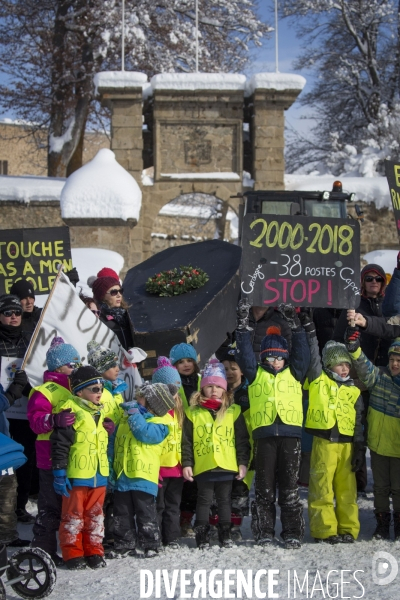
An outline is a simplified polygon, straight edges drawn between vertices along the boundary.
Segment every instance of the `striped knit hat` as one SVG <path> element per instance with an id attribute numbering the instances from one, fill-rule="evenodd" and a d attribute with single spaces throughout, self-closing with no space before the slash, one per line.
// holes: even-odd
<path id="1" fill-rule="evenodd" d="M 400 337 L 396 337 L 398 338 L 395 338 L 390 346 L 388 352 L 389 357 L 390 355 L 391 354 L 400 354 Z"/>
<path id="2" fill-rule="evenodd" d="M 287 341 L 281 334 L 281 329 L 275 326 L 271 326 L 266 330 L 266 335 L 261 342 L 260 351 L 260 358 L 262 362 L 268 357 L 276 356 L 280 356 L 287 360 L 289 356 L 288 345 Z"/>

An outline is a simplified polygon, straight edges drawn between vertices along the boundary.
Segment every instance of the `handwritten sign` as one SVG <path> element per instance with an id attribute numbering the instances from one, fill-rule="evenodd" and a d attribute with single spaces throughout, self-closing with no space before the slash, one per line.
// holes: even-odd
<path id="1" fill-rule="evenodd" d="M 72 270 L 72 264 L 69 231 L 69 227 L 59 227 L 55 228 L 19 229 L 2 230 L 0 245 L 0 294 L 9 293 L 12 284 L 22 278 L 31 282 L 36 295 L 48 294 L 55 280 L 59 264 L 63 263 L 64 271 Z"/>
<path id="2" fill-rule="evenodd" d="M 311 306 L 339 308 L 353 308 L 358 304 L 360 272 L 360 237 L 358 222 L 342 219 L 249 214 L 244 217 L 242 241 L 243 251 L 241 269 L 241 285 L 242 297 L 248 297 L 254 306 L 275 306 L 282 302 L 300 306 Z"/>
<path id="3" fill-rule="evenodd" d="M 392 203 L 394 213 L 395 217 L 396 225 L 399 236 L 400 236 L 400 162 L 398 163 L 391 161 L 385 160 L 385 171 L 388 182 Z"/>

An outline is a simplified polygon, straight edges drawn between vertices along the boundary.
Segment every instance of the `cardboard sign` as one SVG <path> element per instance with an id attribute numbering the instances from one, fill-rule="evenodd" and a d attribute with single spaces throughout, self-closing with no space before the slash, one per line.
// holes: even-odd
<path id="1" fill-rule="evenodd" d="M 12 382 L 16 371 L 21 368 L 23 358 L 13 358 L 2 356 L 1 360 L 0 381 L 5 391 Z M 27 419 L 26 410 L 28 399 L 24 396 L 15 401 L 13 405 L 6 411 L 7 418 L 18 418 Z"/>
<path id="2" fill-rule="evenodd" d="M 56 278 L 59 264 L 63 264 L 64 271 L 72 270 L 72 263 L 69 231 L 69 227 L 58 227 L 56 228 L 19 229 L 2 230 L 0 245 L 0 294 L 9 293 L 12 284 L 22 278 L 31 281 L 36 295 L 48 294 Z"/>
<path id="3" fill-rule="evenodd" d="M 360 273 L 360 235 L 358 222 L 342 219 L 249 214 L 244 217 L 242 243 L 243 253 L 241 269 L 241 287 L 242 297 L 248 297 L 254 306 L 275 306 L 283 302 L 298 306 L 308 306 L 342 308 L 353 308 L 358 304 Z"/>
<path id="4" fill-rule="evenodd" d="M 392 161 L 385 160 L 385 172 L 388 182 L 395 218 L 397 230 L 400 237 L 400 162 L 397 163 Z"/>

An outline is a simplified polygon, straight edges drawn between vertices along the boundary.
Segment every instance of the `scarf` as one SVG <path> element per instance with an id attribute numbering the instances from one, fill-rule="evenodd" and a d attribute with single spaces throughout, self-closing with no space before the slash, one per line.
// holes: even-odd
<path id="1" fill-rule="evenodd" d="M 3 323 L 0 327 L 0 336 L 6 341 L 11 341 L 14 343 L 17 339 L 21 337 L 22 331 L 22 324 L 18 326 L 4 325 Z"/>
<path id="2" fill-rule="evenodd" d="M 112 320 L 116 321 L 119 325 L 123 325 L 125 321 L 126 317 L 126 309 L 120 307 L 116 307 L 110 308 L 104 301 L 101 305 L 101 313 L 105 316 L 106 320 Z"/>
<path id="3" fill-rule="evenodd" d="M 329 377 L 340 383 L 350 382 L 350 380 L 352 385 L 353 383 L 353 382 L 350 377 L 350 375 L 349 375 L 344 378 L 343 378 L 336 373 L 327 368 L 325 368 L 325 370 Z"/>
<path id="4" fill-rule="evenodd" d="M 209 398 L 211 399 L 206 399 L 201 402 L 202 407 L 215 411 L 217 411 L 221 408 L 222 404 L 222 400 L 213 399 Z"/>
<path id="5" fill-rule="evenodd" d="M 116 379 L 116 380 L 112 382 L 113 381 L 104 380 L 104 388 L 108 390 L 113 396 L 117 394 L 121 394 L 126 390 L 128 389 L 128 386 L 126 382 L 121 379 Z"/>
<path id="6" fill-rule="evenodd" d="M 93 416 L 100 414 L 101 410 L 105 406 L 101 404 L 97 405 L 93 403 L 90 401 L 84 399 L 77 396 L 74 396 L 74 400 L 79 406 L 85 410 L 89 411 L 92 415 Z"/>

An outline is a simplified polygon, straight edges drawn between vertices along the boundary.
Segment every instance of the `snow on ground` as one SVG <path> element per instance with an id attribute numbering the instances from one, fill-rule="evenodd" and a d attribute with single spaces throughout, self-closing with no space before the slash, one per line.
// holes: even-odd
<path id="1" fill-rule="evenodd" d="M 224 576 L 236 581 L 236 573 L 227 573 L 228 570 L 242 570 L 247 579 L 247 570 L 252 570 L 253 582 L 257 571 L 272 569 L 279 570 L 273 577 L 279 582 L 273 591 L 280 598 L 313 598 L 317 600 L 324 598 L 363 598 L 367 600 L 398 600 L 400 593 L 400 573 L 386 585 L 380 585 L 372 579 L 382 581 L 391 573 L 395 573 L 400 554 L 400 544 L 389 541 L 370 541 L 375 525 L 373 513 L 372 476 L 369 468 L 368 498 L 359 500 L 359 513 L 361 524 L 361 531 L 358 541 L 354 544 L 331 546 L 327 544 L 315 545 L 309 534 L 307 514 L 307 489 L 299 488 L 306 522 L 306 535 L 301 550 L 283 550 L 279 536 L 280 524 L 278 511 L 276 538 L 271 548 L 265 551 L 254 545 L 250 529 L 250 518 L 246 516 L 242 530 L 244 538 L 234 549 L 221 550 L 215 540 L 210 550 L 200 551 L 195 548 L 194 539 L 181 539 L 181 548 L 177 551 L 166 551 L 156 558 L 142 559 L 132 557 L 121 560 L 107 560 L 107 568 L 98 571 L 70 572 L 58 568 L 58 578 L 55 590 L 51 596 L 51 600 L 138 600 L 142 598 L 172 598 L 177 599 L 194 597 L 194 571 L 205 570 L 208 578 L 213 570 L 220 569 L 223 575 L 216 573 L 215 582 L 222 581 Z M 186 587 L 186 597 L 180 590 L 180 571 L 176 591 L 167 596 L 163 582 L 158 596 L 155 589 L 148 597 L 140 594 L 141 571 L 151 571 L 155 575 L 157 570 L 165 570 L 171 580 L 174 570 L 189 570 L 185 577 L 192 583 Z M 224 593 L 224 588 L 214 590 L 212 585 L 205 595 L 199 594 L 198 598 L 221 598 L 274 597 L 268 594 L 266 573 L 260 573 L 260 594 L 256 595 L 254 584 L 251 597 L 244 592 L 240 597 L 235 591 L 235 583 L 228 588 L 231 595 Z M 18 524 L 20 536 L 31 538 L 31 526 Z M 301 592 L 298 585 L 293 595 L 294 570 L 301 587 L 308 573 L 308 583 Z M 17 600 L 18 596 L 11 591 L 7 595 L 8 600 Z"/>
<path id="2" fill-rule="evenodd" d="M 142 194 L 139 186 L 135 180 L 115 159 L 115 155 L 110 149 L 102 148 L 92 160 L 69 176 L 61 193 L 61 216 L 66 219 L 75 218 L 130 219 L 139 219 L 142 198 Z"/>
<path id="3" fill-rule="evenodd" d="M 363 256 L 363 259 L 367 261 L 367 263 L 372 263 L 380 265 L 384 269 L 385 273 L 392 274 L 394 269 L 397 265 L 397 255 L 399 251 L 398 249 L 389 250 L 385 249 L 386 250 L 376 250 L 368 253 Z"/>
<path id="4" fill-rule="evenodd" d="M 343 191 L 356 194 L 356 200 L 367 202 L 374 202 L 378 209 L 386 207 L 392 210 L 392 205 L 391 198 L 386 177 L 355 177 L 335 176 L 330 174 L 324 175 L 311 175 L 285 174 L 285 190 L 292 190 L 317 191 L 328 191 L 332 190 L 332 185 L 335 180 L 340 180 L 343 185 Z"/>

